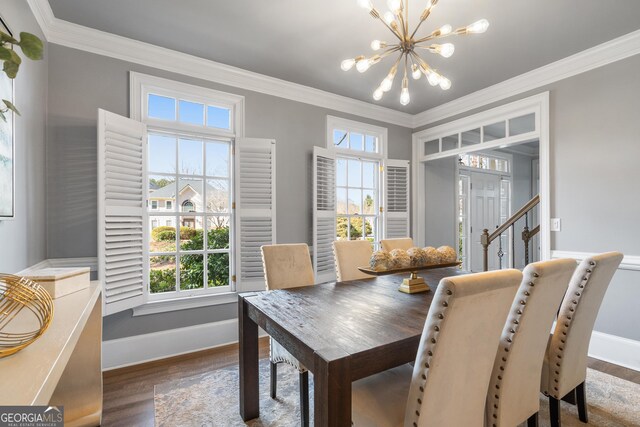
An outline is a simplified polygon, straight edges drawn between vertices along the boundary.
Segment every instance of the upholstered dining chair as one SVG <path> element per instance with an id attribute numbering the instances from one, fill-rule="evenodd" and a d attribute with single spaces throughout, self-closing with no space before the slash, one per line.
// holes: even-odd
<path id="1" fill-rule="evenodd" d="M 367 240 L 342 240 L 333 242 L 333 249 L 336 266 L 337 281 L 346 281 L 373 278 L 371 276 L 358 270 L 358 267 L 368 266 L 373 252 L 373 248 L 372 243 Z"/>
<path id="2" fill-rule="evenodd" d="M 354 382 L 352 390 L 352 419 L 355 427 L 375 426 L 386 427 L 410 426 L 417 427 L 483 427 L 486 396 L 494 360 L 504 322 L 522 278 L 521 271 L 510 269 L 445 278 L 439 283 L 427 315 L 414 366 L 407 364 Z"/>
<path id="3" fill-rule="evenodd" d="M 275 244 L 261 247 L 266 286 L 268 290 L 285 289 L 313 285 L 315 281 L 308 246 L 304 244 Z M 274 339 L 270 337 L 270 364 L 271 372 L 270 393 L 272 398 L 276 398 L 277 378 L 277 365 L 284 362 L 292 366 L 299 371 L 300 389 L 300 400 L 301 422 L 302 426 L 309 426 L 308 370 L 302 364 Z"/>
<path id="4" fill-rule="evenodd" d="M 566 291 L 571 277 L 576 267 L 575 259 L 558 259 L 530 264 L 523 270 L 523 278 L 504 325 L 494 364 L 487 396 L 486 425 L 490 427 L 513 427 L 527 421 L 529 427 L 537 427 L 539 404 L 539 385 L 545 352 L 551 328 L 561 301 Z"/>
<path id="5" fill-rule="evenodd" d="M 405 238 L 399 238 L 387 239 L 381 240 L 381 249 L 387 252 L 389 252 L 394 249 L 400 249 L 407 250 L 414 246 L 412 238 L 409 237 Z"/>
<path id="6" fill-rule="evenodd" d="M 559 427 L 561 423 L 560 416 L 560 400 L 565 400 L 577 404 L 580 421 L 587 423 L 588 419 L 585 386 L 588 348 L 595 321 L 602 301 L 613 276 L 623 259 L 623 254 L 618 252 L 609 252 L 586 258 L 579 264 L 570 281 L 568 289 L 562 302 L 553 333 L 548 342 L 542 373 L 541 390 L 549 399 L 550 419 L 552 427 Z"/>

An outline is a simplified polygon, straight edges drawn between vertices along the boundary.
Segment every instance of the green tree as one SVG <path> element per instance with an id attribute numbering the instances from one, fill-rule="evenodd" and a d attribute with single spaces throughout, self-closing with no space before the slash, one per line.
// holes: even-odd
<path id="1" fill-rule="evenodd" d="M 151 178 L 150 180 L 149 178 L 149 183 L 157 188 L 162 188 L 174 182 L 173 180 L 168 179 L 164 178 L 160 179 Z"/>
<path id="2" fill-rule="evenodd" d="M 354 240 L 362 238 L 363 222 L 363 217 L 359 216 L 352 216 L 350 226 L 349 224 L 350 239 Z M 343 239 L 347 239 L 348 237 L 347 231 L 348 223 L 348 217 L 337 217 L 337 234 L 338 238 Z M 373 232 L 372 227 L 370 222 L 365 222 L 366 233 L 367 237 L 372 236 Z"/>

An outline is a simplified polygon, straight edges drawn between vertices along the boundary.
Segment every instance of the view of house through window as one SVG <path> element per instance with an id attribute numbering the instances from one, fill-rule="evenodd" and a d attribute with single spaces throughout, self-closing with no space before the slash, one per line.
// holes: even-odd
<path id="1" fill-rule="evenodd" d="M 148 117 L 176 123 L 187 123 L 194 126 L 194 132 L 190 134 L 184 132 L 184 126 L 174 133 L 166 131 L 170 126 L 163 126 L 161 131 L 148 124 L 148 178 L 149 244 L 149 288 L 151 294 L 185 291 L 230 286 L 231 229 L 231 140 L 212 137 L 212 132 L 198 132 L 197 127 L 229 128 L 229 110 L 192 102 L 150 94 L 148 98 Z"/>

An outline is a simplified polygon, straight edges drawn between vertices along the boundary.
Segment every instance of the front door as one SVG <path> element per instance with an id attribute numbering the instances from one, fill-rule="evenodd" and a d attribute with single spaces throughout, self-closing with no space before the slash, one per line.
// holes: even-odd
<path id="1" fill-rule="evenodd" d="M 471 241 L 471 267 L 472 271 L 477 272 L 483 271 L 483 252 L 480 239 L 484 228 L 488 229 L 490 234 L 500 224 L 500 176 L 495 174 L 476 172 L 471 172 L 471 204 L 470 209 Z M 497 269 L 498 262 L 496 253 L 492 249 L 493 244 L 489 250 L 489 270 Z"/>

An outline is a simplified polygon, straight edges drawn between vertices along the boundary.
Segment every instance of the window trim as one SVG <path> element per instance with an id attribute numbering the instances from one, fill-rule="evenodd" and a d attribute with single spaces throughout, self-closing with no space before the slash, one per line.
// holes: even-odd
<path id="1" fill-rule="evenodd" d="M 377 184 L 377 198 L 374 214 L 363 214 L 358 215 L 346 214 L 338 214 L 337 209 L 337 198 L 336 205 L 335 218 L 342 217 L 361 216 L 364 222 L 366 217 L 376 217 L 376 223 L 375 238 L 373 244 L 375 248 L 384 237 L 386 232 L 385 227 L 385 212 L 380 212 L 380 208 L 384 206 L 386 192 L 384 178 L 384 174 L 380 172 L 380 167 L 383 167 L 388 159 L 387 151 L 388 129 L 383 127 L 329 115 L 327 115 L 326 126 L 326 147 L 334 154 L 337 165 L 338 158 L 355 159 L 362 161 L 373 161 L 378 163 L 379 168 L 376 174 Z M 365 135 L 372 135 L 378 138 L 378 152 L 374 153 L 363 151 L 339 148 L 335 147 L 333 140 L 333 132 L 336 128 L 350 132 L 357 132 Z M 336 179 L 335 190 L 337 192 L 338 184 Z"/>
<path id="2" fill-rule="evenodd" d="M 387 148 L 388 130 L 387 128 L 351 120 L 329 115 L 327 115 L 326 126 L 326 147 L 337 155 L 366 158 L 370 159 L 383 160 L 387 159 Z M 378 138 L 379 149 L 377 154 L 364 151 L 336 148 L 333 142 L 333 129 L 344 129 L 350 131 L 354 131 L 365 134 L 374 135 Z"/>
<path id="3" fill-rule="evenodd" d="M 244 96 L 238 95 L 136 72 L 130 71 L 130 117 L 145 124 L 155 132 L 168 132 L 175 135 L 186 134 L 206 139 L 226 140 L 231 142 L 232 156 L 235 139 L 244 137 Z M 146 118 L 148 93 L 185 100 L 203 103 L 205 108 L 209 105 L 227 108 L 231 110 L 231 129 L 227 130 L 219 128 L 188 124 L 174 121 Z M 149 284 L 146 285 L 147 303 L 141 307 L 149 306 L 149 309 L 142 309 L 138 310 L 139 315 L 197 307 L 225 303 L 230 293 L 236 295 L 237 291 L 234 287 L 235 282 L 231 281 L 229 286 L 189 290 L 181 292 L 171 292 L 156 294 L 151 294 L 149 290 Z M 229 251 L 231 257 L 230 264 L 230 276 L 234 275 L 235 264 L 239 251 L 237 247 Z M 145 210 L 145 224 L 148 224 L 150 212 Z M 235 178 L 232 167 L 229 178 L 232 182 Z M 235 213 L 230 212 L 231 222 Z"/>

